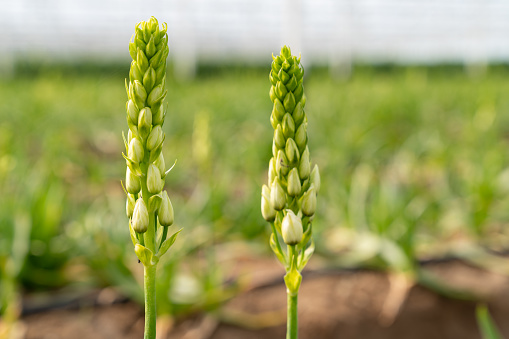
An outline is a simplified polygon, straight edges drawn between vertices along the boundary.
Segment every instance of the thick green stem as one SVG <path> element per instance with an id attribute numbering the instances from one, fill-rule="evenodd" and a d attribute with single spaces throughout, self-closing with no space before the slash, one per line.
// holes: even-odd
<path id="1" fill-rule="evenodd" d="M 297 313 L 298 299 L 298 294 L 293 294 L 287 289 L 287 334 L 286 339 L 297 339 L 298 335 L 298 317 Z"/>
<path id="2" fill-rule="evenodd" d="M 156 339 L 156 264 L 151 266 L 145 266 L 144 271 L 144 284 L 145 306 L 145 324 L 144 339 Z"/>

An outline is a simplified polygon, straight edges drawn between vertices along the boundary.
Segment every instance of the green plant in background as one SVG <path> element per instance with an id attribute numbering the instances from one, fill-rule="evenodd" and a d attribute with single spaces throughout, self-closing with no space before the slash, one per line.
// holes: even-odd
<path id="1" fill-rule="evenodd" d="M 274 132 L 272 151 L 273 156 L 270 161 L 268 175 L 268 185 L 263 185 L 261 203 L 262 216 L 271 224 L 272 232 L 270 239 L 270 246 L 286 270 L 285 281 L 287 289 L 288 306 L 287 327 L 287 338 L 297 338 L 298 333 L 297 314 L 298 293 L 302 278 L 300 273 L 307 263 L 314 250 L 314 244 L 312 238 L 312 227 L 311 223 L 316 209 L 316 197 L 320 187 L 320 177 L 317 165 L 311 170 L 309 150 L 307 144 L 307 117 L 304 111 L 306 100 L 303 91 L 303 77 L 304 71 L 300 63 L 300 58 L 291 55 L 291 49 L 284 45 L 279 56 L 273 57 L 272 68 L 269 78 L 271 82 L 270 97 L 274 105 L 270 119 Z M 280 241 L 280 235 L 287 246 L 287 251 L 283 251 Z"/>
<path id="2" fill-rule="evenodd" d="M 476 316 L 480 331 L 483 339 L 503 339 L 489 312 L 487 306 L 483 304 L 479 304 L 476 308 Z"/>
<path id="3" fill-rule="evenodd" d="M 127 140 L 124 139 L 127 155 L 124 155 L 127 165 L 125 188 L 127 196 L 126 208 L 131 236 L 138 259 L 144 266 L 145 326 L 145 338 L 155 339 L 156 325 L 156 270 L 158 261 L 168 250 L 175 241 L 180 230 L 167 239 L 168 228 L 174 221 L 173 208 L 167 192 L 163 190 L 166 176 L 172 168 L 166 170 L 162 149 L 165 137 L 162 127 L 165 116 L 164 100 L 167 93 L 165 89 L 166 77 L 166 59 L 169 53 L 166 22 L 160 30 L 157 18 L 151 17 L 150 21 L 137 23 L 133 39 L 129 44 L 129 50 L 132 60 L 129 76 L 129 84 L 126 88 L 129 99 L 126 104 L 127 118 L 129 129 Z"/>

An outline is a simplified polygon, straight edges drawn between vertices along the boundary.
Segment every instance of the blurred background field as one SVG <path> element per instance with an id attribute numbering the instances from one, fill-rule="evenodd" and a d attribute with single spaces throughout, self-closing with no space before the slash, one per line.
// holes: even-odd
<path id="1" fill-rule="evenodd" d="M 424 62 L 382 43 L 378 53 L 350 46 L 347 54 L 320 53 L 320 45 L 308 43 L 316 33 L 287 34 L 283 26 L 279 35 L 265 41 L 266 56 L 244 57 L 250 52 L 234 44 L 232 59 L 213 53 L 201 58 L 207 46 L 193 50 L 177 47 L 168 72 L 168 112 L 163 129 L 167 136 L 163 152 L 167 163 L 178 162 L 165 182 L 176 212 L 174 229 L 184 228 L 171 252 L 160 264 L 158 285 L 159 322 L 166 328 L 203 312 L 228 325 L 263 328 L 277 325 L 261 317 L 231 315 L 223 305 L 250 291 L 281 283 L 283 269 L 278 267 L 268 245 L 269 228 L 260 213 L 260 186 L 266 182 L 272 139 L 269 92 L 270 52 L 277 54 L 284 35 L 301 47 L 306 73 L 304 86 L 307 99 L 309 145 L 313 161 L 320 166 L 322 182 L 314 228 L 316 252 L 310 263 L 309 275 L 372 269 L 389 273 L 381 288 L 395 307 L 380 307 L 387 326 L 405 315 L 400 309 L 409 291 L 416 283 L 452 300 L 469 300 L 468 310 L 478 301 L 508 300 L 509 200 L 509 68 L 504 50 L 507 45 L 494 37 L 473 52 L 446 53 L 447 43 L 430 52 Z M 21 30 L 12 30 L 19 41 L 11 54 L 4 51 L 0 79 L 0 279 L 0 336 L 44 338 L 31 333 L 25 317 L 47 311 L 115 303 L 138 320 L 142 298 L 142 268 L 136 260 L 128 232 L 125 199 L 120 183 L 126 174 L 121 133 L 126 130 L 124 78 L 128 76 L 127 43 L 134 23 L 159 13 L 152 7 L 149 15 L 124 22 L 128 33 L 109 36 L 126 54 L 115 54 L 115 47 L 103 56 L 92 53 L 79 58 L 80 49 L 66 47 L 58 58 L 59 49 L 40 43 L 34 51 L 22 48 L 27 37 Z M 456 259 L 476 271 L 472 273 L 452 268 L 459 276 L 425 268 L 428 263 Z M 509 7 L 493 0 L 485 10 L 495 18 Z M 495 319 L 507 334 L 507 312 L 499 304 Z M 507 32 L 505 24 L 480 30 L 489 38 Z M 39 13 L 25 4 L 11 7 L 4 13 Z M 379 14 L 367 3 L 357 8 L 357 23 L 364 8 Z M 468 17 L 477 4 L 472 2 L 461 12 Z M 446 331 L 439 337 L 454 338 L 460 332 Z M 232 18 L 246 10 L 239 7 L 229 12 Z M 171 18 L 179 12 L 168 6 L 165 13 Z M 463 274 L 476 281 L 461 285 Z M 40 18 L 29 27 L 45 26 Z M 405 10 L 416 16 L 416 7 Z M 43 30 L 37 41 L 45 41 Z M 473 312 L 465 318 L 474 322 Z M 135 321 L 133 333 L 141 326 Z M 314 336 L 304 331 L 303 338 Z M 197 327 L 208 328 L 203 321 Z"/>

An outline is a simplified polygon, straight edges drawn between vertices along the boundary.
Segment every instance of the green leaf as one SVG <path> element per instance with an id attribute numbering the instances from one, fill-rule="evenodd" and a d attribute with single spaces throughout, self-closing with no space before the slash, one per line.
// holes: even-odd
<path id="1" fill-rule="evenodd" d="M 145 266 L 152 266 L 156 263 L 153 262 L 153 254 L 151 250 L 139 244 L 135 244 L 135 252 L 137 256 L 141 263 Z"/>
<path id="2" fill-rule="evenodd" d="M 278 246 L 276 242 L 278 241 L 276 237 L 275 233 L 272 233 L 270 239 L 270 246 L 273 251 L 277 257 L 278 259 L 283 265 L 287 266 L 287 260 L 285 255 L 281 250 L 280 246 Z"/>
<path id="3" fill-rule="evenodd" d="M 294 295 L 298 294 L 298 290 L 299 290 L 302 279 L 302 277 L 300 273 L 296 268 L 293 262 L 290 270 L 284 277 L 285 283 L 290 295 Z"/>
<path id="4" fill-rule="evenodd" d="M 479 325 L 481 334 L 484 339 L 503 339 L 500 333 L 492 319 L 487 308 L 485 304 L 479 304 L 476 309 L 476 313 L 477 321 Z"/>
<path id="5" fill-rule="evenodd" d="M 133 244 L 135 247 L 138 243 L 135 232 L 132 227 L 131 225 L 131 221 L 129 221 L 129 227 L 131 239 L 133 243 Z"/>
<path id="6" fill-rule="evenodd" d="M 304 251 L 303 256 L 299 256 L 298 261 L 298 270 L 301 271 L 302 271 L 310 259 L 315 249 L 315 244 L 313 240 L 311 240 L 311 243 L 309 247 Z"/>
<path id="7" fill-rule="evenodd" d="M 180 230 L 171 235 L 170 237 L 163 242 L 161 246 L 157 255 L 158 258 L 162 257 L 162 255 L 164 255 L 173 244 L 175 242 L 178 235 L 182 230 L 181 228 Z"/>

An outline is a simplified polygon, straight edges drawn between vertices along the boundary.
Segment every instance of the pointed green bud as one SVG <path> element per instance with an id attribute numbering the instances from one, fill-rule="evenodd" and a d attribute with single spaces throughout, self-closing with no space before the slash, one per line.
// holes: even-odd
<path id="1" fill-rule="evenodd" d="M 306 147 L 306 148 L 302 154 L 299 165 L 299 170 L 298 168 L 300 179 L 304 180 L 308 178 L 310 174 L 310 169 L 309 150 L 307 146 Z"/>
<path id="2" fill-rule="evenodd" d="M 293 118 L 296 125 L 300 125 L 303 122 L 305 114 L 303 108 L 302 104 L 299 102 L 296 106 L 292 114 L 292 118 Z"/>
<path id="3" fill-rule="evenodd" d="M 270 90 L 269 91 L 269 96 L 272 102 L 274 102 L 277 98 L 276 93 L 275 95 L 276 87 L 277 86 L 271 86 Z"/>
<path id="4" fill-rule="evenodd" d="M 306 100 L 305 101 L 305 97 L 303 93 L 303 88 L 302 83 L 299 83 L 296 88 L 293 92 L 295 97 L 295 101 L 298 103 L 301 103 L 303 108 L 304 108 Z"/>
<path id="5" fill-rule="evenodd" d="M 276 216 L 276 212 L 272 206 L 270 202 L 270 189 L 265 185 L 263 185 L 262 189 L 261 206 L 261 210 L 263 218 L 267 221 L 270 222 L 274 221 Z"/>
<path id="6" fill-rule="evenodd" d="M 140 110 L 138 120 L 138 128 L 142 134 L 143 135 L 144 135 L 148 134 L 152 126 L 152 113 L 150 108 L 148 107 L 144 107 L 144 108 Z"/>
<path id="7" fill-rule="evenodd" d="M 289 168 L 290 166 L 288 160 L 284 151 L 283 150 L 279 150 L 277 154 L 276 165 L 276 172 L 279 173 L 283 174 L 285 177 L 289 172 Z"/>
<path id="8" fill-rule="evenodd" d="M 285 109 L 283 105 L 280 100 L 276 98 L 274 101 L 273 112 L 273 113 L 275 117 L 278 121 L 282 121 L 283 117 L 285 113 Z"/>
<path id="9" fill-rule="evenodd" d="M 151 91 L 148 97 L 147 102 L 151 107 L 156 105 L 160 103 L 164 98 L 166 94 L 164 90 L 162 85 L 158 85 Z"/>
<path id="10" fill-rule="evenodd" d="M 273 128 L 276 129 L 279 124 L 279 122 L 276 117 L 274 112 L 273 112 L 270 117 L 270 121 Z"/>
<path id="11" fill-rule="evenodd" d="M 284 84 L 280 81 L 278 81 L 277 85 L 276 83 L 275 91 L 274 91 L 276 95 L 279 100 L 283 101 L 288 91 L 287 90 Z"/>
<path id="12" fill-rule="evenodd" d="M 281 67 L 286 71 L 288 71 L 291 67 L 291 65 L 289 61 L 288 60 L 287 58 L 286 60 L 283 61 L 285 62 L 283 62 Z"/>
<path id="13" fill-rule="evenodd" d="M 141 81 L 143 77 L 143 73 L 140 70 L 138 66 L 136 61 L 133 60 L 131 64 L 130 73 L 130 80 L 132 81 L 136 80 Z"/>
<path id="14" fill-rule="evenodd" d="M 307 144 L 307 124 L 308 123 L 304 122 L 299 127 L 296 132 L 295 137 L 295 141 L 299 149 L 300 150 L 304 150 Z"/>
<path id="15" fill-rule="evenodd" d="M 154 125 L 162 125 L 164 121 L 165 116 L 164 109 L 162 101 L 159 105 L 155 105 L 155 107 L 153 107 L 152 115 L 153 119 L 152 121 Z"/>
<path id="16" fill-rule="evenodd" d="M 149 65 L 148 60 L 144 52 L 140 49 L 138 49 L 137 58 L 137 60 L 136 60 L 140 69 L 140 71 L 144 73 L 147 69 Z"/>
<path id="17" fill-rule="evenodd" d="M 161 174 L 158 168 L 154 164 L 150 164 L 148 168 L 147 179 L 147 185 L 148 191 L 152 194 L 156 194 L 160 192 L 161 192 L 164 186 L 164 182 L 161 178 Z"/>
<path id="18" fill-rule="evenodd" d="M 144 156 L 144 151 L 143 146 L 141 142 L 138 138 L 134 138 L 130 141 L 128 151 L 128 156 L 133 162 L 138 164 L 143 160 Z"/>
<path id="19" fill-rule="evenodd" d="M 131 100 L 129 100 L 126 104 L 126 109 L 128 118 L 128 122 L 129 122 L 132 124 L 137 125 L 138 119 L 139 110 L 136 107 L 133 101 Z"/>
<path id="20" fill-rule="evenodd" d="M 133 213 L 132 222 L 132 227 L 135 232 L 139 233 L 143 233 L 147 231 L 149 223 L 149 216 L 147 208 L 145 203 L 142 198 L 138 198 L 135 205 Z"/>
<path id="21" fill-rule="evenodd" d="M 289 113 L 286 113 L 283 118 L 282 127 L 285 138 L 292 138 L 294 137 L 295 129 L 295 123 L 293 119 Z"/>
<path id="22" fill-rule="evenodd" d="M 316 197 L 316 193 L 314 185 L 312 184 L 310 188 L 303 194 L 301 209 L 303 214 L 307 216 L 312 216 L 315 214 L 317 201 Z"/>
<path id="23" fill-rule="evenodd" d="M 298 244 L 302 240 L 303 234 L 303 230 L 302 223 L 301 219 L 296 216 L 292 210 L 287 210 L 282 222 L 281 227 L 282 236 L 284 241 L 287 245 L 294 245 Z"/>
<path id="24" fill-rule="evenodd" d="M 150 38 L 150 39 L 146 46 L 146 54 L 148 58 L 150 58 L 155 54 L 156 50 L 156 46 L 154 41 L 154 37 L 153 34 Z"/>
<path id="25" fill-rule="evenodd" d="M 296 196 L 300 194 L 301 190 L 301 184 L 298 171 L 297 168 L 294 168 L 290 170 L 288 177 L 288 184 L 287 188 L 288 192 L 288 195 L 292 196 Z"/>
<path id="26" fill-rule="evenodd" d="M 146 145 L 148 150 L 151 151 L 155 149 L 160 146 L 163 141 L 164 134 L 160 125 L 156 125 L 152 130 L 147 139 L 147 145 Z"/>
<path id="27" fill-rule="evenodd" d="M 315 188 L 317 193 L 320 191 L 320 187 L 321 183 L 320 175 L 318 165 L 315 164 L 315 165 L 311 174 L 310 179 L 310 183 L 314 185 Z"/>
<path id="28" fill-rule="evenodd" d="M 135 200 L 134 195 L 131 194 L 127 194 L 126 205 L 126 213 L 129 219 L 130 218 L 131 218 L 133 214 L 135 205 Z"/>
<path id="29" fill-rule="evenodd" d="M 291 57 L 291 49 L 287 46 L 286 45 L 282 47 L 281 50 L 280 56 L 284 58 L 285 60 Z"/>
<path id="30" fill-rule="evenodd" d="M 292 76 L 288 82 L 284 85 L 286 86 L 288 90 L 293 92 L 296 88 L 298 84 L 298 83 L 297 79 L 295 75 L 292 75 Z M 292 68 L 294 67 L 293 65 Z"/>
<path id="31" fill-rule="evenodd" d="M 137 54 L 136 44 L 134 41 L 129 43 L 129 52 L 132 59 L 135 60 L 137 57 L 136 53 Z M 134 34 L 131 38 L 132 41 L 134 38 Z"/>
<path id="32" fill-rule="evenodd" d="M 276 178 L 273 182 L 270 191 L 270 203 L 274 209 L 278 211 L 282 210 L 285 206 L 286 202 L 286 195 L 281 185 L 279 178 Z"/>
<path id="33" fill-rule="evenodd" d="M 292 92 L 288 92 L 285 97 L 283 102 L 285 110 L 288 112 L 292 112 L 294 109 L 296 105 L 296 101 L 293 93 Z"/>
<path id="34" fill-rule="evenodd" d="M 274 157 L 273 156 L 270 160 L 269 165 L 268 178 L 268 182 L 270 186 L 277 175 L 276 170 L 275 160 L 276 161 Z"/>
<path id="35" fill-rule="evenodd" d="M 282 69 L 281 68 L 278 74 L 279 79 L 285 84 L 287 83 L 287 82 L 290 78 L 290 76 Z"/>
<path id="36" fill-rule="evenodd" d="M 133 97 L 131 97 L 132 100 L 133 98 L 135 102 L 137 107 L 143 107 L 145 106 L 145 102 L 147 95 L 146 91 L 144 87 L 140 81 L 136 80 L 133 83 L 132 92 L 133 90 Z"/>
<path id="37" fill-rule="evenodd" d="M 162 152 L 161 152 L 157 158 L 154 163 L 154 165 L 156 165 L 159 170 L 160 173 L 165 173 L 165 171 L 166 171 L 164 158 Z"/>
<path id="38" fill-rule="evenodd" d="M 163 192 L 163 196 L 158 212 L 158 219 L 160 224 L 167 227 L 172 225 L 174 221 L 174 210 L 168 195 L 166 191 Z"/>
<path id="39" fill-rule="evenodd" d="M 129 167 L 127 167 L 126 174 L 126 188 L 127 192 L 133 194 L 137 194 L 141 189 L 141 184 L 139 178 L 133 173 L 131 171 Z"/>
<path id="40" fill-rule="evenodd" d="M 145 73 L 143 77 L 143 84 L 146 90 L 147 91 L 151 91 L 156 81 L 156 74 L 155 70 L 151 67 L 149 67 Z"/>
<path id="41" fill-rule="evenodd" d="M 274 132 L 274 139 L 276 146 L 278 149 L 282 149 L 285 147 L 286 143 L 285 139 L 281 125 L 277 125 L 277 127 Z"/>
<path id="42" fill-rule="evenodd" d="M 285 153 L 287 158 L 290 165 L 294 165 L 299 162 L 300 158 L 300 156 L 298 148 L 294 140 L 292 139 L 287 139 L 285 150 Z"/>
<path id="43" fill-rule="evenodd" d="M 148 209 L 149 213 L 153 213 L 157 210 L 159 209 L 160 204 L 162 200 L 160 194 L 156 194 L 152 196 L 151 196 L 148 201 Z"/>

